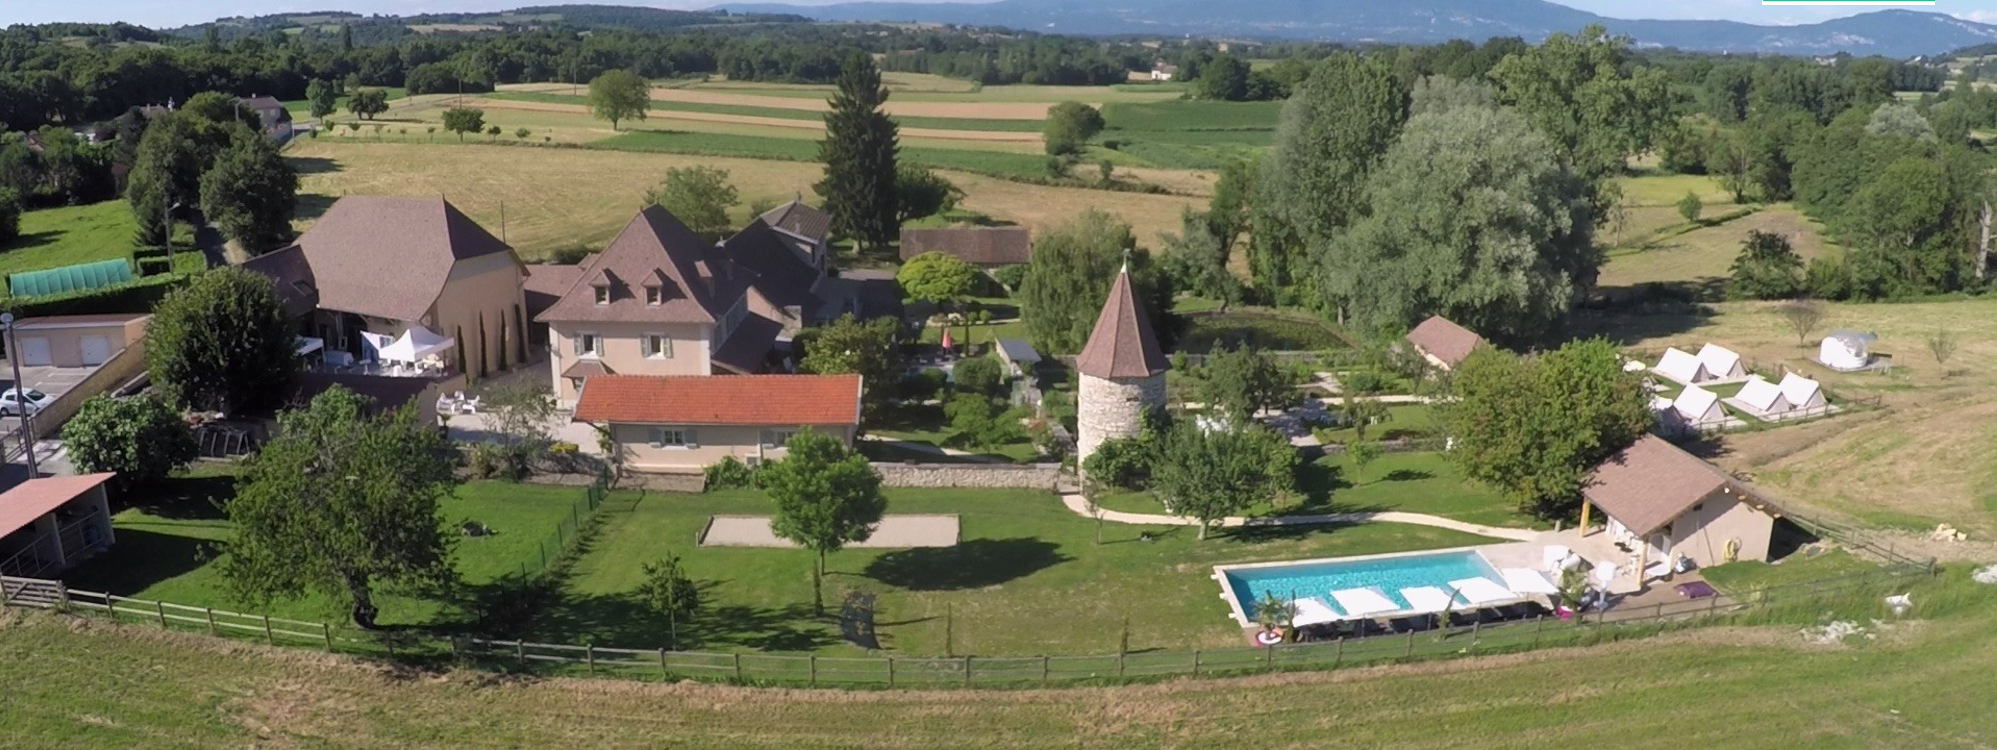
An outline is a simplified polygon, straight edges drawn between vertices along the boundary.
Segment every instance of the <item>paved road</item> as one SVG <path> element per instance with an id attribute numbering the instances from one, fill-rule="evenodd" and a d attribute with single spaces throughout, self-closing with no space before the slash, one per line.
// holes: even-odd
<path id="1" fill-rule="evenodd" d="M 52 398 L 61 396 L 86 378 L 95 368 L 62 368 L 38 366 L 22 366 L 21 371 L 22 380 L 28 389 L 41 391 Z M 0 393 L 14 388 L 12 364 L 0 359 Z M 20 418 L 12 416 L 0 417 L 0 432 L 17 432 L 20 428 Z"/>

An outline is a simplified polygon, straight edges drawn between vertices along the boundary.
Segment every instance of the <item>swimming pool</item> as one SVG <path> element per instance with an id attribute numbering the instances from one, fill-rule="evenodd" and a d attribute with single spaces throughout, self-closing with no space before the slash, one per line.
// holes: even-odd
<path id="1" fill-rule="evenodd" d="M 1256 602 L 1267 593 L 1284 600 L 1314 598 L 1328 605 L 1337 615 L 1347 614 L 1331 596 L 1331 591 L 1374 587 L 1402 609 L 1411 608 L 1400 589 L 1427 586 L 1450 590 L 1450 581 L 1481 577 L 1500 583 L 1505 579 L 1482 555 L 1472 549 L 1447 551 L 1350 558 L 1216 567 L 1216 576 L 1235 608 L 1234 617 L 1247 627 Z"/>

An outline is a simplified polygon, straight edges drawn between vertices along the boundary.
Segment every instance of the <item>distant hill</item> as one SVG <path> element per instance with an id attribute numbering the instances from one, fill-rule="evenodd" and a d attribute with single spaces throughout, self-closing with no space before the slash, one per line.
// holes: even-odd
<path id="1" fill-rule="evenodd" d="M 728 4 L 717 7 L 735 12 L 794 14 L 827 21 L 911 21 L 1004 27 L 1045 32 L 1093 35 L 1187 35 L 1213 37 L 1312 39 L 1351 42 L 1432 43 L 1461 38 L 1479 41 L 1496 36 L 1518 36 L 1534 42 L 1553 32 L 1572 32 L 1594 22 L 1635 39 L 1639 45 L 1712 52 L 1765 53 L 1804 55 L 1846 53 L 1900 58 L 1941 54 L 1961 47 L 1997 42 L 1997 26 L 1970 22 L 1937 13 L 1885 10 L 1814 24 L 1791 26 L 1765 26 L 1729 21 L 1643 20 L 1613 19 L 1542 0 L 1264 0 L 1245 4 L 1192 0 L 1002 0 L 990 3 L 909 3 L 863 2 L 818 6 L 771 4 Z"/>
<path id="2" fill-rule="evenodd" d="M 401 16 L 369 16 L 337 11 L 286 13 L 252 17 L 235 17 L 168 30 L 174 35 L 200 37 L 210 25 L 216 27 L 224 39 L 246 34 L 308 28 L 332 32 L 342 25 L 353 26 L 359 39 L 370 40 L 382 36 L 382 27 L 391 27 L 399 34 L 412 27 L 419 29 L 451 29 L 471 31 L 486 27 L 561 25 L 582 28 L 618 28 L 642 30 L 672 29 L 690 26 L 752 22 L 802 22 L 811 20 L 801 15 L 782 13 L 769 15 L 709 10 L 675 10 L 613 5 L 576 4 L 525 7 L 495 12 L 431 13 Z"/>

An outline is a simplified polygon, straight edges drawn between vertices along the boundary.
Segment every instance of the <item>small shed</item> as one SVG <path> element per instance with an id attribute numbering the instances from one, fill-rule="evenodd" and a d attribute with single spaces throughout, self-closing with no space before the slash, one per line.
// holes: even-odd
<path id="1" fill-rule="evenodd" d="M 1822 340 L 1819 352 L 1819 361 L 1826 366 L 1838 371 L 1854 371 L 1866 368 L 1871 363 L 1870 346 L 1878 337 L 1872 333 L 1842 329 L 1833 332 Z"/>
<path id="2" fill-rule="evenodd" d="M 94 367 L 103 364 L 141 339 L 153 316 L 145 313 L 36 317 L 15 323 L 15 340 L 22 364 L 27 366 Z"/>
<path id="3" fill-rule="evenodd" d="M 103 484 L 116 475 L 109 473 L 29 479 L 0 495 L 0 574 L 22 577 L 50 577 L 70 568 L 109 546 L 115 541 Z"/>
<path id="4" fill-rule="evenodd" d="M 1747 375 L 1739 354 L 1719 345 L 1708 343 L 1701 348 L 1697 357 L 1712 379 L 1727 380 L 1742 378 Z"/>
<path id="5" fill-rule="evenodd" d="M 1042 360 L 1041 355 L 1026 341 L 1018 339 L 999 339 L 996 343 L 997 356 L 1006 363 L 1013 377 L 1029 377 Z"/>
<path id="6" fill-rule="evenodd" d="M 1692 354 L 1673 347 L 1666 350 L 1653 370 L 1660 375 L 1670 379 L 1688 385 L 1713 379 L 1702 362 Z"/>

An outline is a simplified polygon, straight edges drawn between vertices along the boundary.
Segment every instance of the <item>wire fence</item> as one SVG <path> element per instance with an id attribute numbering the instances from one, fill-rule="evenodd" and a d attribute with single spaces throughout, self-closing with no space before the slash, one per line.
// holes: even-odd
<path id="1" fill-rule="evenodd" d="M 1732 591 L 1723 595 L 1577 615 L 1463 624 L 1268 647 L 1137 651 L 1090 655 L 920 657 L 881 653 L 851 656 L 681 651 L 548 643 L 415 631 L 367 631 L 343 625 L 280 618 L 71 589 L 56 580 L 0 577 L 4 605 L 103 616 L 119 622 L 152 624 L 164 629 L 359 655 L 466 665 L 490 669 L 651 679 L 690 679 L 743 684 L 830 687 L 1004 687 L 1122 682 L 1173 677 L 1307 670 L 1442 659 L 1616 641 L 1709 624 L 1750 624 L 1818 618 L 1830 607 L 1877 608 L 1885 595 L 1903 592 L 1910 582 L 1936 573 L 1932 560 L 1810 581 Z"/>

